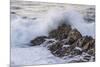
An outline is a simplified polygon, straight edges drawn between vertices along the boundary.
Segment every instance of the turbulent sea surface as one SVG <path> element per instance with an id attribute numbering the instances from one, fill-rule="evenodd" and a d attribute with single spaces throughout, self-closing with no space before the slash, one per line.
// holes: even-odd
<path id="1" fill-rule="evenodd" d="M 31 40 L 38 36 L 48 36 L 48 32 L 52 30 L 57 28 L 61 23 L 61 21 L 65 21 L 66 24 L 69 24 L 74 28 L 78 29 L 81 33 L 83 35 L 88 35 L 93 37 L 94 39 L 95 37 L 95 6 L 91 5 L 77 5 L 71 4 L 73 5 L 68 4 L 64 4 L 50 3 L 37 2 L 25 1 L 14 1 L 12 0 L 11 3 L 11 65 L 28 65 L 45 64 L 51 64 L 62 63 L 66 63 L 70 62 L 74 60 L 77 60 L 82 59 L 85 54 L 84 54 L 81 56 L 76 56 L 72 58 L 66 57 L 67 58 L 62 58 L 56 57 L 50 53 L 50 51 L 45 47 L 41 45 L 39 46 L 33 46 L 31 47 L 27 45 L 30 45 L 30 40 Z M 69 21 L 69 23 L 66 22 Z M 90 15 L 87 15 L 88 14 Z"/>

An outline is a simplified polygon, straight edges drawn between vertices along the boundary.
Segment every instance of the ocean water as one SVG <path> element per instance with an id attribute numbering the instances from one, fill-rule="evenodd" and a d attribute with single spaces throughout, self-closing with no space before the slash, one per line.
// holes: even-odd
<path id="1" fill-rule="evenodd" d="M 69 10 L 68 9 L 64 9 L 57 7 L 55 8 L 49 9 L 45 12 L 43 11 L 36 15 L 32 15 L 30 19 L 30 14 L 28 14 L 26 18 L 23 15 L 25 14 L 22 14 L 19 11 L 15 10 L 12 9 L 12 11 L 16 11 L 16 13 L 18 13 L 19 12 L 20 14 L 11 14 L 11 64 L 14 65 L 28 65 L 45 64 L 49 64 L 66 63 L 71 62 L 73 60 L 79 60 L 83 58 L 84 54 L 81 56 L 76 56 L 72 58 L 66 57 L 66 59 L 64 58 L 55 57 L 55 56 L 50 53 L 50 52 L 46 47 L 42 46 L 35 46 L 31 47 L 29 46 L 30 42 L 30 40 L 31 40 L 37 37 L 38 36 L 44 36 L 42 35 L 48 36 L 48 32 L 54 29 L 57 29 L 58 26 L 63 23 L 69 24 L 74 28 L 78 29 L 83 36 L 86 35 L 93 36 L 91 37 L 95 38 L 95 21 L 91 23 L 84 20 L 84 15 L 83 15 L 78 11 L 74 9 L 71 9 L 71 6 Z M 37 8 L 39 7 L 39 8 L 43 9 L 45 8 L 43 8 L 38 6 Z M 30 6 L 27 6 L 27 10 L 29 7 Z M 34 10 L 38 10 L 36 9 L 34 9 Z M 34 11 L 33 13 L 35 14 Z M 46 7 L 45 10 L 46 9 L 47 9 Z M 37 16 L 38 14 L 38 18 Z M 41 14 L 42 13 L 44 14 Z"/>

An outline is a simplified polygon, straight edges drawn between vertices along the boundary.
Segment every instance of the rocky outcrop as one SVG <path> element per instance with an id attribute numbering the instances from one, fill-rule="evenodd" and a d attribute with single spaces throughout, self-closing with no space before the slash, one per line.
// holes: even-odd
<path id="1" fill-rule="evenodd" d="M 72 56 L 82 55 L 83 51 L 84 52 L 92 56 L 96 55 L 95 54 L 95 39 L 94 39 L 90 36 L 82 36 L 80 32 L 76 29 L 69 28 L 71 27 L 69 25 L 69 27 L 66 25 L 62 26 L 64 25 L 61 26 L 57 29 L 50 32 L 49 35 L 51 38 L 55 38 L 55 39 L 59 41 L 55 43 L 54 43 L 47 48 L 51 51 L 52 54 L 58 57 L 62 57 L 71 55 Z M 63 47 L 66 46 L 68 47 Z M 66 29 L 67 28 L 69 29 Z"/>
<path id="2" fill-rule="evenodd" d="M 89 54 L 90 55 L 94 56 L 95 54 L 95 42 L 93 38 L 89 36 L 84 36 L 80 38 L 75 41 L 74 43 L 70 44 L 66 44 L 66 40 L 62 41 L 59 41 L 53 44 L 49 47 L 48 47 L 52 54 L 53 53 L 55 56 L 62 57 L 69 55 L 76 56 L 76 55 L 80 55 L 84 52 Z M 68 46 L 66 47 L 63 46 Z M 65 41 L 65 42 L 64 43 L 64 41 Z"/>
<path id="3" fill-rule="evenodd" d="M 58 57 L 70 56 L 73 57 L 79 55 L 83 55 L 81 54 L 86 53 L 88 54 L 88 58 L 87 56 L 82 59 L 86 59 L 84 60 L 88 61 L 92 59 L 89 57 L 94 56 L 95 58 L 95 39 L 94 39 L 90 36 L 82 36 L 82 34 L 76 29 L 72 29 L 70 25 L 62 24 L 62 25 L 57 28 L 59 29 L 51 30 L 53 31 L 49 32 L 49 36 L 48 37 L 46 36 L 42 36 L 38 37 L 31 41 L 32 45 L 33 44 L 32 46 L 39 45 L 43 43 L 44 42 L 45 42 L 48 49 L 49 51 L 50 49 L 50 52 L 54 55 Z M 48 39 L 50 40 L 46 41 L 46 39 Z M 51 40 L 50 39 L 54 39 L 53 41 Z M 54 41 L 55 40 L 57 41 Z"/>
<path id="4" fill-rule="evenodd" d="M 62 57 L 70 55 L 74 56 L 79 55 L 83 54 L 82 53 L 82 51 L 77 49 L 74 49 L 76 48 L 72 46 L 64 47 L 65 45 L 63 43 L 57 42 L 53 44 L 49 47 L 49 49 L 53 55 L 57 56 L 58 57 Z"/>

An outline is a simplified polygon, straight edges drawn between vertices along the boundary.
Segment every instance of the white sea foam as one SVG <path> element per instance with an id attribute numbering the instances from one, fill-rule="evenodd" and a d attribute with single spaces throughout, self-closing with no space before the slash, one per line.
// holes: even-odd
<path id="1" fill-rule="evenodd" d="M 31 65 L 44 64 L 49 64 L 60 63 L 64 63 L 64 60 L 59 58 L 52 55 L 49 50 L 48 51 L 45 47 L 37 46 L 33 46 L 35 47 L 23 48 L 12 48 L 11 51 L 11 57 L 12 65 Z"/>

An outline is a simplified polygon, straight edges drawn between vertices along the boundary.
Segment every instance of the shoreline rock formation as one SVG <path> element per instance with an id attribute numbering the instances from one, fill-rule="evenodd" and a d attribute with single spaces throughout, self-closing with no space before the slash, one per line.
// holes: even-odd
<path id="1" fill-rule="evenodd" d="M 86 61 L 90 61 L 91 60 L 91 56 L 93 56 L 94 58 L 93 62 L 94 61 L 95 61 L 95 39 L 94 39 L 90 36 L 82 36 L 82 34 L 76 29 L 72 29 L 70 25 L 62 24 L 62 25 L 57 28 L 59 29 L 53 30 L 50 32 L 49 33 L 49 34 L 48 38 L 47 36 L 40 36 L 32 40 L 31 41 L 32 45 L 33 44 L 32 46 L 40 45 L 45 42 L 48 49 L 49 51 L 50 49 L 50 51 L 54 56 L 59 57 L 61 58 L 66 56 L 70 56 L 75 57 L 73 56 L 83 55 L 81 54 L 86 53 L 89 55 L 85 56 L 84 55 L 84 59 L 86 59 Z M 47 39 L 55 39 L 56 41 L 57 42 L 50 40 L 52 41 L 48 41 L 47 43 L 46 40 Z"/>

